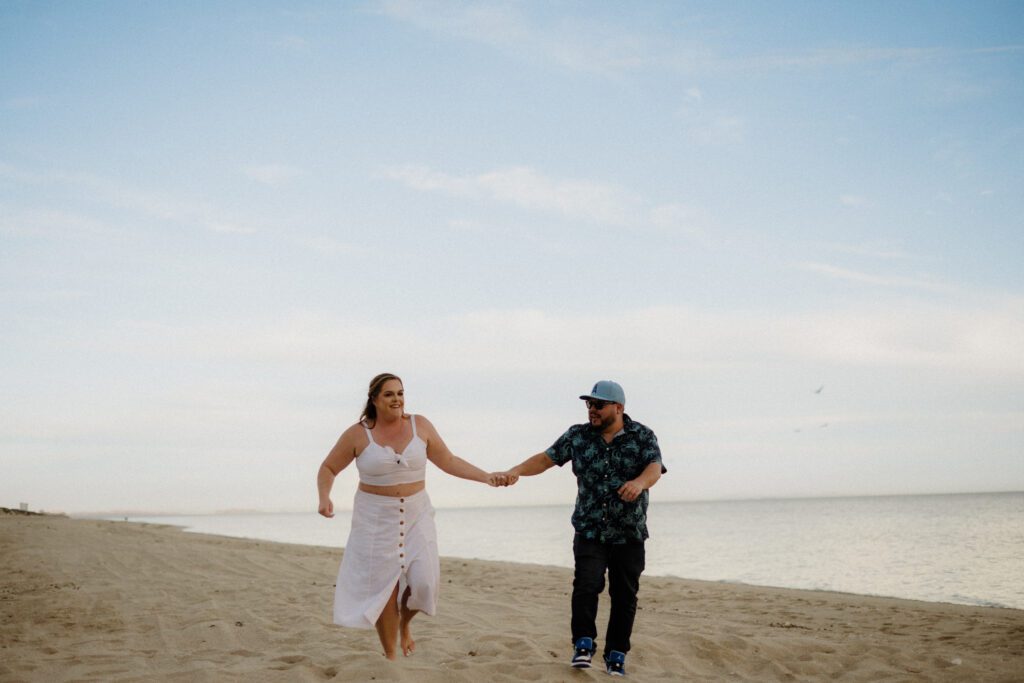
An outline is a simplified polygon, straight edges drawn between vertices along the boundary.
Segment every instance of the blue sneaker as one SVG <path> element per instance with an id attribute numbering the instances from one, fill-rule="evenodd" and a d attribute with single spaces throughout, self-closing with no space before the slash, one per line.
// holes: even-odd
<path id="1" fill-rule="evenodd" d="M 604 656 L 606 671 L 609 675 L 622 677 L 626 675 L 624 667 L 625 654 L 619 651 L 613 650 Z"/>
<path id="2" fill-rule="evenodd" d="M 588 637 L 580 637 L 575 643 L 575 649 L 571 664 L 572 668 L 583 669 L 590 668 L 595 648 L 593 639 Z"/>

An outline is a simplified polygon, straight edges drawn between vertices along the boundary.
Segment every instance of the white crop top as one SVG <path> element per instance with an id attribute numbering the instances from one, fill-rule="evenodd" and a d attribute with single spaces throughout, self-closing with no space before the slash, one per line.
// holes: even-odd
<path id="1" fill-rule="evenodd" d="M 381 446 L 374 441 L 370 430 L 364 426 L 369 442 L 365 449 L 356 457 L 356 464 L 361 482 L 378 486 L 384 486 L 419 482 L 424 480 L 427 458 L 426 443 L 417 436 L 415 416 L 411 415 L 410 419 L 414 436 L 402 453 L 396 453 L 391 446 Z"/>

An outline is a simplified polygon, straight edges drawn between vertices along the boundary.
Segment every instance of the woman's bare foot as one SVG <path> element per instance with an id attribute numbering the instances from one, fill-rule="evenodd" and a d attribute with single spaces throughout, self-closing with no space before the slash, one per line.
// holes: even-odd
<path id="1" fill-rule="evenodd" d="M 390 660 L 397 660 L 396 636 L 401 619 L 397 603 L 398 587 L 397 583 L 387 603 L 376 623 L 375 626 L 384 651 L 384 656 Z"/>
<path id="2" fill-rule="evenodd" d="M 403 606 L 400 623 L 400 636 L 401 646 L 404 656 L 410 656 L 415 650 L 415 642 L 411 634 L 410 626 L 412 618 L 417 612 L 408 609 Z"/>
<path id="3" fill-rule="evenodd" d="M 415 650 L 415 642 L 411 634 L 410 625 L 413 618 L 418 612 L 418 610 L 410 610 L 407 605 L 411 592 L 410 588 L 406 588 L 401 602 L 400 615 L 400 625 L 399 630 L 401 646 L 404 656 L 410 656 Z"/>

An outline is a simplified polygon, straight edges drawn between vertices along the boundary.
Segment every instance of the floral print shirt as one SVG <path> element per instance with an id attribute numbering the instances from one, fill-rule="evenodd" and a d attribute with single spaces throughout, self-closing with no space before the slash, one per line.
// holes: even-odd
<path id="1" fill-rule="evenodd" d="M 587 423 L 571 426 L 545 453 L 555 464 L 561 466 L 570 461 L 578 483 L 578 493 L 572 520 L 573 527 L 582 538 L 610 544 L 642 541 L 649 537 L 646 522 L 649 492 L 645 489 L 635 501 L 627 502 L 620 499 L 616 491 L 625 483 L 637 477 L 650 463 L 663 462 L 655 434 L 652 430 L 624 415 L 624 427 L 613 439 L 611 443 L 606 443 L 600 432 Z M 662 465 L 662 474 L 668 470 Z"/>

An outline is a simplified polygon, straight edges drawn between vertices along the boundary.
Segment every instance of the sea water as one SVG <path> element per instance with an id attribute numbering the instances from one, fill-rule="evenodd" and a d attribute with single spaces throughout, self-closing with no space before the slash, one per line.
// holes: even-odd
<path id="1" fill-rule="evenodd" d="M 660 502 L 655 497 L 650 506 L 646 574 L 770 586 L 825 590 L 943 602 L 1024 608 L 1024 493 L 703 502 Z M 440 554 L 447 556 L 572 567 L 570 505 L 562 506 L 437 509 L 436 519 Z M 330 520 L 308 513 L 130 517 L 131 521 L 178 525 L 194 532 L 332 547 L 344 546 L 352 517 L 343 510 Z"/>

